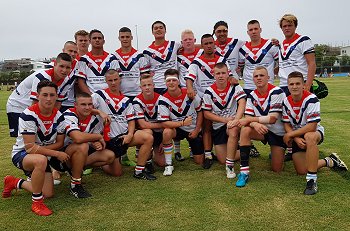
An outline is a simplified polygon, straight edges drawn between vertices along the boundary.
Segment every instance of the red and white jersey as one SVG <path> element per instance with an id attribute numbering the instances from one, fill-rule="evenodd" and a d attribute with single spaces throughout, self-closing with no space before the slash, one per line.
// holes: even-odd
<path id="1" fill-rule="evenodd" d="M 239 53 L 239 65 L 242 66 L 244 65 L 243 75 L 244 85 L 244 89 L 254 90 L 256 87 L 253 81 L 253 73 L 256 67 L 261 66 L 265 67 L 267 69 L 269 77 L 269 83 L 273 84 L 274 80 L 274 69 L 275 63 L 278 59 L 279 49 L 277 46 L 272 45 L 271 40 L 261 39 L 261 44 L 257 46 L 251 46 L 251 42 L 247 42 L 240 48 Z"/>
<path id="2" fill-rule="evenodd" d="M 106 52 L 101 56 L 96 57 L 90 52 L 86 53 L 88 54 L 83 55 L 80 59 L 78 63 L 78 71 L 76 77 L 84 79 L 89 89 L 92 93 L 98 90 L 104 89 L 108 87 L 105 81 L 105 73 L 110 69 L 114 69 L 120 72 L 119 62 L 115 55 Z"/>
<path id="3" fill-rule="evenodd" d="M 239 58 L 239 50 L 242 46 L 244 43 L 244 41 L 236 39 L 231 38 L 227 38 L 227 39 L 226 43 L 222 45 L 217 42 L 219 41 L 215 41 L 216 49 L 217 53 L 224 57 L 230 67 L 231 70 L 233 75 L 238 79 L 238 75 L 235 70 L 238 66 Z"/>
<path id="4" fill-rule="evenodd" d="M 51 116 L 47 117 L 43 116 L 40 112 L 38 104 L 34 104 L 23 111 L 19 118 L 18 130 L 19 128 L 18 136 L 16 140 L 16 144 L 13 146 L 12 157 L 17 153 L 21 151 L 25 150 L 23 135 L 35 135 L 35 143 L 38 145 L 43 146 L 55 143 L 58 134 L 64 134 L 64 127 L 65 127 L 63 115 L 55 108 L 53 110 Z"/>
<path id="5" fill-rule="evenodd" d="M 226 62 L 224 57 L 215 54 L 214 58 L 212 59 L 206 59 L 203 54 L 199 57 L 195 58 L 189 67 L 187 76 L 185 76 L 185 80 L 188 79 L 192 80 L 194 83 L 194 87 L 197 91 L 197 92 L 201 99 L 206 89 L 210 86 L 215 82 L 215 79 L 213 75 L 213 70 L 216 63 L 224 62 L 225 63 Z M 230 68 L 226 63 L 227 66 L 229 71 L 229 75 L 232 76 L 232 74 Z"/>
<path id="6" fill-rule="evenodd" d="M 127 97 L 122 94 L 118 96 L 112 93 L 111 93 L 109 89 L 100 90 L 92 94 L 93 104 L 95 108 L 100 110 L 106 113 L 110 116 L 112 121 L 110 125 L 110 138 L 113 138 L 128 132 L 128 122 L 134 119 L 134 112 L 131 100 Z"/>
<path id="7" fill-rule="evenodd" d="M 153 79 L 154 85 L 155 83 L 155 88 L 166 88 L 164 74 L 166 70 L 171 69 L 177 69 L 177 52 L 181 45 L 181 44 L 174 41 L 165 41 L 161 46 L 157 46 L 153 43 L 143 51 L 144 56 L 147 62 L 147 67 L 150 71 L 154 73 Z"/>
<path id="8" fill-rule="evenodd" d="M 279 115 L 277 121 L 273 124 L 265 124 L 271 132 L 282 137 L 285 133 L 284 127 L 282 121 L 282 105 L 283 101 L 286 97 L 286 96 L 282 89 L 271 84 L 268 84 L 268 91 L 266 95 L 262 95 L 256 90 L 252 91 L 247 97 L 247 101 L 246 105 L 245 114 L 255 117 L 266 116 L 270 113 L 278 113 Z"/>
<path id="9" fill-rule="evenodd" d="M 67 85 L 63 91 L 67 92 L 67 99 L 62 102 L 62 106 L 67 106 L 74 107 L 75 99 L 75 85 L 76 81 L 77 67 L 78 60 L 76 58 L 72 63 L 72 69 L 68 77 Z"/>
<path id="10" fill-rule="evenodd" d="M 227 87 L 223 90 L 218 90 L 216 83 L 212 84 L 205 92 L 203 96 L 203 102 L 202 109 L 209 111 L 218 116 L 226 118 L 235 116 L 238 108 L 238 104 L 237 102 L 241 99 L 245 99 L 246 95 L 243 89 L 240 85 L 232 85 L 227 82 Z M 217 122 L 213 121 L 213 129 L 216 130 L 225 125 L 225 123 Z"/>
<path id="11" fill-rule="evenodd" d="M 52 81 L 54 77 L 54 70 L 52 67 L 51 69 L 38 71 L 30 75 L 22 81 L 12 93 L 9 97 L 7 104 L 7 113 L 11 112 L 20 113 L 24 111 L 28 107 L 32 105 L 33 100 L 37 100 L 37 86 L 39 82 L 43 80 L 47 80 Z M 67 77 L 56 83 L 58 87 L 58 97 L 57 101 L 61 102 L 66 99 L 66 91 L 62 90 L 67 87 L 68 77 Z"/>
<path id="12" fill-rule="evenodd" d="M 188 73 L 188 69 L 193 60 L 198 57 L 203 53 L 203 50 L 198 48 L 197 47 L 193 53 L 184 53 L 183 51 L 177 55 L 177 59 L 178 65 L 180 85 L 182 87 L 186 87 L 186 84 L 185 77 Z"/>
<path id="13" fill-rule="evenodd" d="M 188 132 L 192 132 L 196 127 L 197 113 L 201 111 L 201 100 L 197 94 L 193 100 L 189 99 L 187 95 L 187 89 L 181 89 L 182 93 L 179 97 L 173 98 L 167 91 L 162 97 L 161 95 L 159 100 L 158 115 L 158 121 L 162 122 L 167 121 L 183 121 L 187 117 L 192 116 L 192 124 L 188 126 L 182 126 L 178 128 Z"/>
<path id="14" fill-rule="evenodd" d="M 130 53 L 122 53 L 121 49 L 116 50 L 115 55 L 119 61 L 119 64 L 122 75 L 120 88 L 122 93 L 127 96 L 137 96 L 141 92 L 140 85 L 140 74 L 149 71 L 146 61 L 143 54 L 137 51 L 133 47 Z"/>
<path id="15" fill-rule="evenodd" d="M 321 132 L 324 136 L 324 128 L 320 124 L 321 119 L 320 114 L 320 103 L 316 95 L 304 90 L 302 98 L 299 102 L 294 102 L 291 95 L 283 100 L 282 117 L 282 122 L 289 123 L 291 124 L 294 131 L 303 127 L 308 123 L 312 123 L 317 122 L 317 130 Z"/>
<path id="16" fill-rule="evenodd" d="M 311 40 L 308 36 L 303 36 L 298 34 L 294 34 L 296 35 L 290 40 L 284 40 L 280 47 L 279 58 L 279 68 L 280 86 L 287 86 L 287 79 L 289 74 L 294 71 L 300 71 L 304 76 L 304 80 L 308 79 L 307 78 L 308 66 L 305 57 L 306 54 L 315 53 L 314 46 Z"/>
<path id="17" fill-rule="evenodd" d="M 76 111 L 76 108 L 71 108 L 67 110 L 63 113 L 63 114 L 65 121 L 65 129 L 66 137 L 64 142 L 64 146 L 66 146 L 74 142 L 72 140 L 69 136 L 69 133 L 75 130 L 88 133 L 94 133 L 101 134 L 103 131 L 103 123 L 102 119 L 98 116 L 94 115 L 90 115 L 84 120 L 80 120 Z"/>

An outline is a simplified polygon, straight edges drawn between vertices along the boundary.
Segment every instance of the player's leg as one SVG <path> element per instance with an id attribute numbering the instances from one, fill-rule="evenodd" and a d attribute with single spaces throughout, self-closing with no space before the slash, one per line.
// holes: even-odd
<path id="1" fill-rule="evenodd" d="M 163 131 L 163 139 L 162 144 L 163 142 L 163 147 L 165 159 L 165 165 L 166 163 L 165 169 L 163 173 L 163 175 L 168 176 L 172 175 L 172 172 L 174 168 L 172 162 L 172 155 L 174 151 L 173 140 L 176 136 L 176 129 L 165 128 Z"/>
<path id="2" fill-rule="evenodd" d="M 226 129 L 227 137 L 228 135 L 227 142 L 227 149 L 226 153 L 227 153 L 225 162 L 226 166 L 226 170 L 227 178 L 235 178 L 236 176 L 235 172 L 234 171 L 234 162 L 237 150 L 238 142 L 238 137 L 240 129 L 241 128 L 236 127 L 232 127 L 234 128 Z"/>
<path id="3" fill-rule="evenodd" d="M 279 173 L 280 172 L 283 170 L 284 160 L 285 153 L 285 149 L 279 146 L 273 145 L 271 147 L 270 145 L 271 153 L 271 165 L 272 171 Z"/>
<path id="4" fill-rule="evenodd" d="M 213 145 L 212 136 L 211 131 L 212 133 L 212 122 L 204 118 L 203 119 L 203 124 L 202 128 L 203 134 L 203 142 L 204 146 L 205 154 L 204 168 L 209 169 L 211 166 L 213 161 L 212 160 L 213 156 L 212 155 L 212 149 Z"/>
<path id="5" fill-rule="evenodd" d="M 204 147 L 203 143 L 202 136 L 201 137 L 200 134 L 194 139 L 191 139 L 187 138 L 187 139 L 189 143 L 189 147 L 190 145 L 193 155 L 193 159 L 196 164 L 202 165 L 204 160 Z"/>

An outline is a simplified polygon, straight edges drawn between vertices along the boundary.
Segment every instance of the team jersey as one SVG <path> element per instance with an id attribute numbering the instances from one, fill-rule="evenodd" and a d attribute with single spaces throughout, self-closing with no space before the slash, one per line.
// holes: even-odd
<path id="1" fill-rule="evenodd" d="M 76 111 L 76 108 L 71 108 L 67 110 L 63 113 L 63 114 L 65 121 L 65 129 L 66 137 L 64 142 L 64 146 L 68 146 L 69 144 L 73 143 L 73 140 L 69 137 L 69 133 L 75 130 L 88 133 L 94 133 L 101 134 L 103 131 L 103 122 L 99 116 L 93 115 L 90 114 L 85 120 L 80 120 Z"/>
<path id="2" fill-rule="evenodd" d="M 43 116 L 40 112 L 38 103 L 36 103 L 23 111 L 20 116 L 18 125 L 19 129 L 18 136 L 16 140 L 16 144 L 13 146 L 12 157 L 17 153 L 21 151 L 25 150 L 23 135 L 35 135 L 35 143 L 38 145 L 43 146 L 55 143 L 58 134 L 64 134 L 64 118 L 62 114 L 55 108 L 53 110 L 51 116 L 47 117 Z"/>
<path id="3" fill-rule="evenodd" d="M 12 93 L 9 97 L 7 104 L 7 112 L 21 113 L 28 107 L 32 105 L 33 100 L 37 100 L 37 86 L 40 81 L 45 80 L 53 81 L 54 75 L 54 70 L 52 67 L 51 69 L 38 71 L 30 75 L 22 81 Z M 63 91 L 64 87 L 65 89 L 70 78 L 67 77 L 55 83 L 58 87 L 58 97 L 57 101 L 60 102 L 64 101 L 66 98 L 67 91 Z"/>
<path id="4" fill-rule="evenodd" d="M 251 42 L 247 42 L 240 48 L 239 53 L 239 66 L 244 66 L 243 75 L 244 85 L 244 89 L 254 90 L 256 87 L 253 81 L 253 73 L 256 67 L 261 66 L 265 67 L 267 69 L 269 77 L 269 83 L 273 84 L 274 80 L 274 69 L 275 63 L 278 59 L 279 48 L 276 46 L 274 46 L 270 40 L 262 39 L 260 45 L 256 46 L 251 46 Z"/>
<path id="5" fill-rule="evenodd" d="M 95 56 L 90 52 L 89 52 L 81 57 L 78 63 L 78 69 L 76 77 L 84 79 L 89 89 L 92 93 L 98 90 L 102 90 L 108 87 L 105 81 L 105 73 L 110 69 L 116 70 L 120 72 L 119 62 L 115 55 L 104 52 L 102 56 Z"/>
<path id="6" fill-rule="evenodd" d="M 215 82 L 215 79 L 213 75 L 213 70 L 216 63 L 224 62 L 225 64 L 225 60 L 224 57 L 215 54 L 213 59 L 206 59 L 203 54 L 199 57 L 195 58 L 189 67 L 187 76 L 185 76 L 185 80 L 189 79 L 193 81 L 194 83 L 193 85 L 197 92 L 201 99 L 206 89 L 210 86 Z M 229 67 L 226 62 L 229 71 L 229 75 L 232 76 L 232 75 L 231 71 Z"/>
<path id="7" fill-rule="evenodd" d="M 283 100 L 282 117 L 282 122 L 289 123 L 291 124 L 294 131 L 303 127 L 307 124 L 317 122 L 317 130 L 321 132 L 324 136 L 324 128 L 320 124 L 321 119 L 320 114 L 320 103 L 316 95 L 306 91 L 303 91 L 302 99 L 298 102 L 294 102 L 291 95 Z"/>
<path id="8" fill-rule="evenodd" d="M 231 70 L 233 75 L 238 79 L 238 75 L 235 70 L 238 66 L 239 50 L 245 42 L 237 39 L 229 38 L 227 38 L 227 40 L 225 44 L 221 45 L 217 40 L 215 41 L 216 49 L 217 53 L 224 57 L 230 67 Z"/>
<path id="9" fill-rule="evenodd" d="M 78 60 L 76 58 L 72 63 L 72 69 L 69 75 L 68 76 L 67 86 L 62 91 L 68 92 L 67 93 L 67 99 L 62 102 L 62 106 L 69 106 L 74 107 L 75 99 L 75 88 L 76 78 L 75 76 L 77 72 L 77 64 Z"/>
<path id="10" fill-rule="evenodd" d="M 244 99 L 246 95 L 243 89 L 240 85 L 232 85 L 228 83 L 224 90 L 218 90 L 216 83 L 212 84 L 205 92 L 203 96 L 203 102 L 202 109 L 209 111 L 218 116 L 226 118 L 235 116 L 238 108 L 238 101 L 243 98 Z M 213 121 L 213 129 L 216 130 L 225 125 L 224 123 Z"/>
<path id="11" fill-rule="evenodd" d="M 262 95 L 256 90 L 252 91 L 247 97 L 247 101 L 246 105 L 245 114 L 255 117 L 266 116 L 270 113 L 278 113 L 277 121 L 273 124 L 265 124 L 271 132 L 282 137 L 285 133 L 284 127 L 282 121 L 282 103 L 286 96 L 282 89 L 271 84 L 268 84 L 268 91 L 266 95 Z"/>
<path id="12" fill-rule="evenodd" d="M 122 75 L 120 88 L 122 93 L 127 96 L 137 96 L 141 92 L 140 85 L 140 74 L 148 71 L 147 64 L 143 54 L 132 48 L 131 53 L 122 53 L 121 49 L 116 50 L 115 55 L 119 61 L 119 64 Z"/>
<path id="13" fill-rule="evenodd" d="M 280 47 L 279 58 L 279 68 L 280 86 L 287 86 L 287 79 L 289 74 L 294 71 L 300 71 L 303 75 L 305 81 L 307 78 L 308 66 L 305 57 L 306 54 L 315 53 L 314 46 L 311 40 L 308 36 L 304 36 L 297 34 L 290 40 L 284 40 Z"/>
<path id="14" fill-rule="evenodd" d="M 188 69 L 193 60 L 198 57 L 203 53 L 203 50 L 198 48 L 197 47 L 193 53 L 184 53 L 183 51 L 178 54 L 177 57 L 178 66 L 179 74 L 180 86 L 182 87 L 186 87 L 186 84 L 185 77 L 188 73 Z"/>
<path id="15" fill-rule="evenodd" d="M 134 112 L 131 100 L 127 97 L 122 94 L 118 96 L 112 93 L 111 93 L 109 89 L 100 90 L 93 94 L 92 93 L 93 103 L 94 107 L 106 113 L 110 116 L 112 121 L 110 125 L 110 138 L 112 138 L 128 133 L 128 122 L 134 119 Z"/>
<path id="16" fill-rule="evenodd" d="M 148 47 L 143 51 L 145 57 L 147 62 L 147 66 L 153 74 L 154 72 L 153 81 L 155 85 L 155 88 L 166 88 L 164 77 L 165 71 L 169 69 L 177 69 L 177 52 L 181 45 L 181 44 L 174 41 L 165 41 L 162 45 L 156 46 L 154 42 Z"/>
<path id="17" fill-rule="evenodd" d="M 178 128 L 188 132 L 192 132 L 196 127 L 197 113 L 201 111 L 201 100 L 197 94 L 193 100 L 189 99 L 187 95 L 187 89 L 183 88 L 180 96 L 175 98 L 171 96 L 168 92 L 161 96 L 159 100 L 158 115 L 158 121 L 162 122 L 167 121 L 183 121 L 187 117 L 192 116 L 192 124 L 188 126 L 182 126 Z"/>

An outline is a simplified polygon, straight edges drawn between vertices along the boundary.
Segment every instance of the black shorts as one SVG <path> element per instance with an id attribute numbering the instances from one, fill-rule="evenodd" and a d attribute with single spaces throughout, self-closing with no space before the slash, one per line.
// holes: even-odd
<path id="1" fill-rule="evenodd" d="M 161 132 L 157 132 L 153 131 L 153 136 L 154 140 L 153 143 L 153 147 L 159 147 L 160 145 L 161 144 L 162 144 L 163 137 L 163 133 Z"/>
<path id="2" fill-rule="evenodd" d="M 306 149 L 303 149 L 298 146 L 296 142 L 293 141 L 292 144 L 292 154 L 296 153 L 297 152 L 306 152 Z M 319 132 L 321 136 L 321 139 L 318 144 L 319 146 L 324 140 L 324 136 L 322 132 L 318 130 L 316 131 Z M 304 138 L 304 136 L 300 136 L 303 138 Z"/>
<path id="3" fill-rule="evenodd" d="M 216 130 L 213 129 L 212 132 L 212 136 L 213 144 L 216 145 L 227 144 L 228 138 L 227 131 L 227 127 L 228 126 L 224 125 L 223 126 Z"/>
<path id="4" fill-rule="evenodd" d="M 108 149 L 114 152 L 116 158 L 118 158 L 126 154 L 128 149 L 128 144 L 123 144 L 123 138 L 120 137 L 122 136 L 119 136 L 115 137 L 109 141 L 106 142 L 106 149 Z"/>
<path id="5" fill-rule="evenodd" d="M 67 170 L 70 174 L 71 172 L 70 166 L 69 168 L 68 166 L 64 161 L 63 163 L 60 161 L 55 157 L 51 157 L 51 159 L 49 161 L 50 166 L 54 169 L 61 172 L 66 172 Z"/>
<path id="6" fill-rule="evenodd" d="M 176 136 L 174 139 L 174 140 L 178 140 L 187 139 L 188 142 L 190 147 L 193 154 L 194 155 L 200 155 L 204 154 L 204 147 L 203 142 L 202 135 L 200 132 L 196 138 L 192 139 L 189 138 L 189 132 L 183 130 L 179 128 L 176 128 Z"/>
<path id="7" fill-rule="evenodd" d="M 19 113 L 9 112 L 11 113 L 7 113 L 9 128 L 10 132 L 10 136 L 13 137 L 17 137 L 18 135 L 18 124 L 19 118 L 21 113 Z"/>
<path id="8" fill-rule="evenodd" d="M 283 136 L 279 136 L 274 133 L 270 131 L 264 135 L 264 140 L 262 141 L 261 142 L 266 145 L 267 143 L 271 146 L 276 146 L 284 148 L 284 149 L 287 148 L 283 140 Z"/>
<path id="9" fill-rule="evenodd" d="M 31 171 L 24 170 L 23 167 L 23 160 L 27 153 L 25 150 L 23 150 L 17 153 L 12 157 L 12 161 L 15 166 L 20 169 L 23 170 L 24 174 L 29 177 L 31 176 Z M 50 166 L 49 161 L 47 161 L 47 165 L 45 171 L 50 173 L 52 172 Z"/>

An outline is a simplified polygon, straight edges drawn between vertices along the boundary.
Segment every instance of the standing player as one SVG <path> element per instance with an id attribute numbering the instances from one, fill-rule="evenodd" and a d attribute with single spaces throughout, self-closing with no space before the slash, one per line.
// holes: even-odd
<path id="1" fill-rule="evenodd" d="M 53 184 L 53 178 L 51 173 L 51 169 L 48 164 L 48 157 L 56 157 L 63 162 L 67 161 L 69 157 L 66 153 L 58 151 L 63 145 L 64 137 L 64 119 L 60 112 L 54 107 L 57 99 L 57 85 L 47 80 L 44 80 L 37 84 L 37 103 L 24 110 L 20 115 L 19 120 L 19 131 L 16 143 L 13 147 L 12 156 L 12 161 L 17 168 L 22 169 L 27 176 L 31 176 L 31 181 L 26 181 L 22 179 L 11 176 L 6 176 L 4 180 L 4 189 L 2 193 L 3 198 L 11 197 L 12 190 L 17 189 L 24 189 L 32 193 L 32 211 L 36 214 L 42 216 L 47 216 L 53 213 L 43 202 L 44 197 L 52 197 L 54 193 Z"/>
<path id="2" fill-rule="evenodd" d="M 138 179 L 154 180 L 157 178 L 145 171 L 145 166 L 151 152 L 153 141 L 152 135 L 142 130 L 135 130 L 135 126 L 134 113 L 131 100 L 123 95 L 120 91 L 120 85 L 121 79 L 117 70 L 107 70 L 105 78 L 109 88 L 98 91 L 92 95 L 94 107 L 108 114 L 112 120 L 108 137 L 111 139 L 107 145 L 107 148 L 113 151 L 118 158 L 127 153 L 128 147 L 139 146 L 140 148 L 137 160 L 137 164 L 135 168 L 134 177 Z M 119 162 L 119 169 L 121 166 Z"/>
<path id="3" fill-rule="evenodd" d="M 76 75 L 80 91 L 85 92 L 91 95 L 95 91 L 107 88 L 107 85 L 104 78 L 105 73 L 110 69 L 119 70 L 119 66 L 118 59 L 113 55 L 106 52 L 103 47 L 104 43 L 105 43 L 104 36 L 101 31 L 94 29 L 89 33 L 89 37 L 91 45 L 91 51 L 81 57 L 78 63 L 78 70 Z"/>
<path id="4" fill-rule="evenodd" d="M 238 138 L 240 130 L 238 121 L 242 118 L 246 103 L 245 99 L 246 95 L 240 85 L 231 85 L 228 80 L 229 76 L 227 67 L 225 63 L 217 63 L 214 67 L 214 71 L 215 83 L 206 90 L 203 96 L 203 103 L 204 117 L 213 123 L 212 139 L 215 146 L 215 151 L 219 162 L 222 164 L 226 163 L 226 170 L 227 178 L 234 178 L 236 175 L 234 171 L 234 161 L 240 158 L 236 156 L 238 144 Z"/>
<path id="5" fill-rule="evenodd" d="M 316 70 L 315 53 L 314 46 L 311 40 L 308 36 L 303 36 L 296 33 L 296 29 L 298 25 L 298 20 L 294 15 L 290 14 L 286 14 L 280 19 L 279 24 L 285 37 L 285 39 L 282 44 L 280 48 L 279 57 L 279 68 L 280 86 L 285 92 L 289 96 L 287 81 L 288 76 L 291 72 L 298 71 L 302 73 L 304 77 L 305 85 L 305 90 L 310 91 L 315 74 Z"/>
<path id="6" fill-rule="evenodd" d="M 305 90 L 304 77 L 301 72 L 293 72 L 288 75 L 288 88 L 291 95 L 284 99 L 282 111 L 284 126 L 286 133 L 283 138 L 286 145 L 292 148 L 294 166 L 298 174 L 306 174 L 307 184 L 303 194 L 310 195 L 316 194 L 318 190 L 317 185 L 317 170 L 322 167 L 332 167 L 335 165 L 340 169 L 347 170 L 347 167 L 343 161 L 341 161 L 337 155 L 333 154 L 319 161 L 319 153 L 318 144 L 322 143 L 324 138 L 324 129 L 320 124 L 321 119 L 320 114 L 320 103 L 315 95 Z"/>
<path id="7" fill-rule="evenodd" d="M 54 67 L 48 70 L 42 70 L 34 73 L 29 76 L 22 81 L 12 93 L 9 97 L 6 107 L 10 132 L 10 137 L 17 137 L 18 133 L 18 119 L 21 113 L 28 107 L 33 104 L 37 102 L 37 86 L 39 82 L 46 79 L 58 85 L 58 91 L 62 88 L 67 80 L 67 76 L 71 70 L 72 61 L 71 56 L 65 53 L 60 53 L 57 57 L 55 62 Z M 61 105 L 61 102 L 65 99 L 66 95 L 59 95 L 55 106 L 59 109 Z"/>
<path id="8" fill-rule="evenodd" d="M 190 99 L 187 94 L 187 90 L 185 88 L 181 89 L 179 85 L 179 72 L 175 69 L 170 69 L 165 72 L 165 80 L 167 88 L 167 91 L 159 101 L 158 121 L 162 122 L 164 128 L 163 135 L 163 144 L 166 166 L 163 175 L 168 176 L 172 175 L 174 168 L 172 164 L 172 154 L 174 150 L 172 140 L 181 140 L 186 138 L 190 145 L 195 163 L 199 164 L 203 163 L 204 156 L 203 141 L 200 133 L 203 117 L 201 110 L 201 100 L 198 95 L 194 99 Z"/>
<path id="9" fill-rule="evenodd" d="M 166 70 L 173 68 L 173 69 L 177 69 L 177 52 L 181 45 L 174 41 L 169 41 L 165 39 L 166 30 L 166 26 L 163 22 L 159 21 L 155 21 L 152 25 L 152 33 L 155 39 L 150 46 L 145 49 L 143 53 L 147 61 L 147 66 L 150 70 L 153 75 L 153 79 L 155 86 L 155 92 L 161 94 L 165 94 L 166 88 L 164 78 L 164 74 Z"/>
<path id="10" fill-rule="evenodd" d="M 79 60 L 81 56 L 86 55 L 84 54 L 88 53 L 88 49 L 90 44 L 89 39 L 89 34 L 87 31 L 83 30 L 80 30 L 76 32 L 74 36 L 76 44 L 77 44 L 78 50 L 78 54 L 77 59 Z"/>

